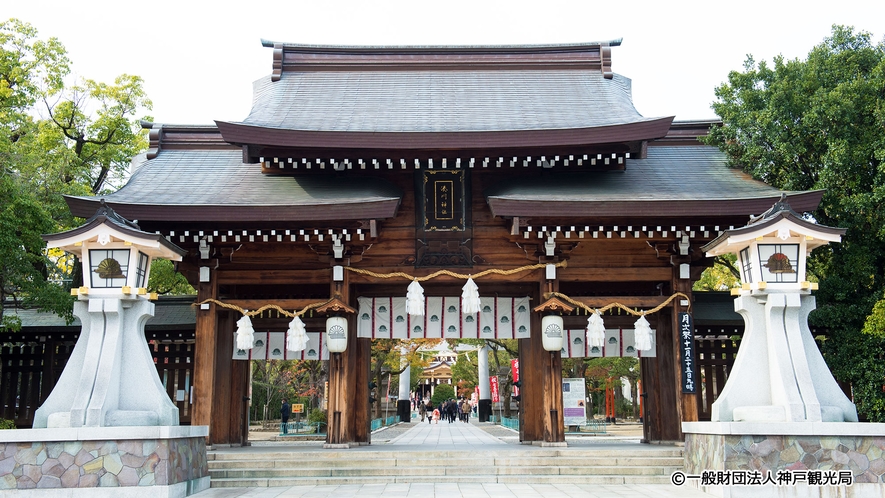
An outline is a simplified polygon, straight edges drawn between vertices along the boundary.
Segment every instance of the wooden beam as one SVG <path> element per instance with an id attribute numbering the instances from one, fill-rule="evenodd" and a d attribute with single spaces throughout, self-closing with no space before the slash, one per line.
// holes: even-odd
<path id="1" fill-rule="evenodd" d="M 672 279 L 673 271 L 671 266 L 650 267 L 606 268 L 581 268 L 570 265 L 566 268 L 560 268 L 557 272 L 557 277 L 560 282 L 580 281 L 585 282 L 593 281 L 598 282 L 668 282 Z"/>
<path id="2" fill-rule="evenodd" d="M 572 299 L 593 308 L 599 308 L 615 302 L 619 303 L 631 308 L 653 308 L 658 306 L 664 302 L 670 296 L 568 296 Z"/>
<path id="3" fill-rule="evenodd" d="M 274 299 L 226 299 L 222 301 L 227 304 L 236 306 L 242 309 L 252 311 L 256 310 L 263 306 L 271 304 L 276 305 L 287 311 L 299 311 L 308 305 L 326 301 L 327 299 L 320 298 L 318 299 Z"/>
<path id="4" fill-rule="evenodd" d="M 316 270 L 285 270 L 277 269 L 269 270 L 265 269 L 253 270 L 220 270 L 217 277 L 219 285 L 245 284 L 260 285 L 297 284 L 301 285 L 318 284 L 328 284 L 332 279 L 332 267 Z"/>

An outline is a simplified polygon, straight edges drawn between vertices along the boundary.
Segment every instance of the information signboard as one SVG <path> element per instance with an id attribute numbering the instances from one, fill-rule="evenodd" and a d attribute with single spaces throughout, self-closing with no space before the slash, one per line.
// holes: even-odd
<path id="1" fill-rule="evenodd" d="M 564 417 L 564 426 L 579 425 L 583 425 L 586 421 L 586 397 L 585 380 L 582 378 L 562 378 Z"/>

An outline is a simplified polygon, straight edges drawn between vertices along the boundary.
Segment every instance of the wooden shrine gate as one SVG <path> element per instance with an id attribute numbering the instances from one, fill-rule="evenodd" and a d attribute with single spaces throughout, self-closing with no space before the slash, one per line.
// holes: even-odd
<path id="1" fill-rule="evenodd" d="M 493 47 L 323 47 L 264 42 L 273 53 L 272 73 L 255 84 L 252 113 L 242 122 L 217 121 L 214 126 L 180 126 L 149 123 L 150 149 L 125 187 L 103 198 L 117 213 L 189 251 L 177 268 L 197 289 L 193 423 L 210 426 L 209 444 L 245 444 L 245 408 L 249 375 L 248 362 L 233 360 L 234 331 L 243 315 L 267 307 L 301 315 L 309 331 L 325 331 L 326 315 L 342 315 L 350 331 L 344 351 L 330 355 L 328 445 L 369 444 L 368 394 L 370 339 L 359 335 L 358 299 L 407 295 L 406 286 L 420 278 L 427 296 L 460 296 L 467 277 L 476 278 L 480 297 L 529 298 L 528 336 L 518 336 L 524 413 L 520 437 L 523 442 L 562 443 L 561 352 L 543 350 L 540 314 L 564 310 L 555 292 L 573 309 L 599 309 L 618 302 L 631 313 L 655 312 L 647 316 L 656 338 L 656 356 L 640 358 L 647 413 L 646 441 L 682 441 L 681 422 L 698 420 L 698 395 L 680 389 L 678 314 L 690 310 L 692 284 L 712 261 L 699 249 L 725 231 L 770 208 L 782 193 L 729 168 L 723 153 L 698 141 L 715 122 L 674 123 L 672 117 L 644 117 L 634 108 L 628 80 L 612 71 L 611 51 L 621 40 L 585 44 Z M 790 205 L 799 212 L 815 210 L 822 192 L 787 192 Z M 94 197 L 68 197 L 73 215 L 91 217 L 101 200 Z M 288 319 L 255 316 L 255 330 L 286 330 Z M 632 328 L 635 317 L 605 315 L 606 328 Z M 564 311 L 564 328 L 578 330 L 586 325 L 586 316 Z M 547 264 L 557 266 L 555 277 L 544 274 Z"/>

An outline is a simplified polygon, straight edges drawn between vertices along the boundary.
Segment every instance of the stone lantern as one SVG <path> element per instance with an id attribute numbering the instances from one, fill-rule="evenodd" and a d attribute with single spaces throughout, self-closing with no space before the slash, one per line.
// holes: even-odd
<path id="1" fill-rule="evenodd" d="M 709 257 L 732 253 L 737 254 L 743 285 L 731 293 L 736 295 L 735 309 L 745 320 L 745 330 L 732 371 L 723 390 L 712 408 L 711 420 L 715 422 L 854 422 L 858 421 L 856 408 L 843 393 L 833 378 L 816 345 L 807 324 L 808 315 L 816 306 L 811 292 L 817 285 L 806 280 L 806 258 L 813 249 L 840 240 L 846 230 L 815 224 L 793 211 L 783 197 L 770 210 L 752 219 L 747 226 L 725 232 L 703 248 Z"/>
<path id="2" fill-rule="evenodd" d="M 57 384 L 43 405 L 35 412 L 34 428 L 136 426 L 178 426 L 178 409 L 171 401 L 159 378 L 144 336 L 144 324 L 155 312 L 146 289 L 151 262 L 155 257 L 180 261 L 187 252 L 167 241 L 163 236 L 141 231 L 137 225 L 124 219 L 103 203 L 96 214 L 83 225 L 67 232 L 44 236 L 48 248 L 59 248 L 78 256 L 82 262 L 84 286 L 72 291 L 78 298 L 74 305 L 74 313 L 81 321 L 82 331 L 74 350 Z"/>

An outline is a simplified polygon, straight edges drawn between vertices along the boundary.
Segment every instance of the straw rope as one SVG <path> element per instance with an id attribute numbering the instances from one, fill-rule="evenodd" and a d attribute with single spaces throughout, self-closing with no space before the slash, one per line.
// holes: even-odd
<path id="1" fill-rule="evenodd" d="M 594 309 L 559 292 L 546 293 L 545 296 L 557 297 L 569 303 L 581 308 L 590 313 L 598 312 L 601 314 L 613 308 L 619 308 L 632 315 L 637 316 L 642 316 L 655 313 L 668 306 L 671 301 L 678 297 L 681 297 L 689 301 L 688 309 L 690 309 L 690 298 L 686 294 L 679 292 L 672 295 L 659 305 L 649 310 L 636 311 L 629 307 L 620 303 L 614 302 L 600 308 Z"/>
<path id="2" fill-rule="evenodd" d="M 207 299 L 199 303 L 192 304 L 196 306 L 209 303 L 213 303 L 224 308 L 235 310 L 246 316 L 256 316 L 270 309 L 275 310 L 287 317 L 292 318 L 298 316 L 302 316 L 307 312 L 312 309 L 320 307 L 332 301 L 331 297 L 330 299 L 322 302 L 313 303 L 306 306 L 300 311 L 293 313 L 291 313 L 275 304 L 268 304 L 252 311 L 248 311 L 238 306 L 227 303 L 214 299 Z"/>
<path id="3" fill-rule="evenodd" d="M 422 282 L 444 275 L 465 280 L 469 278 L 478 279 L 490 274 L 494 274 L 507 276 L 522 272 L 535 270 L 544 268 L 549 265 L 543 263 L 506 270 L 496 269 L 488 269 L 475 274 L 466 274 L 456 273 L 449 270 L 441 270 L 425 276 L 418 277 L 402 272 L 397 272 L 382 274 L 368 270 L 350 267 L 343 267 L 347 270 L 356 273 L 383 279 L 398 278 Z M 562 261 L 553 265 L 558 268 L 563 268 L 567 267 L 567 261 Z"/>

